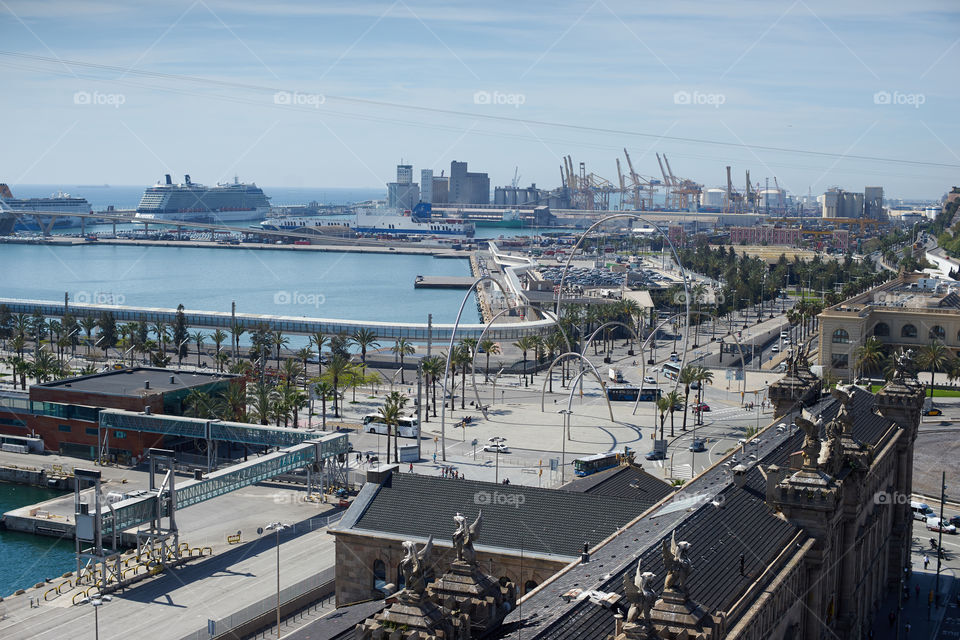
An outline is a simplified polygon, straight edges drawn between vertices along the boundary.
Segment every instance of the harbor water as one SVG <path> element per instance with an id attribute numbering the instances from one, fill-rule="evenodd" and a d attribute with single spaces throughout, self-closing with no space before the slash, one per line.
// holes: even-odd
<path id="1" fill-rule="evenodd" d="M 10 531 L 0 529 L 0 597 L 9 596 L 17 590 L 29 587 L 48 578 L 56 578 L 67 572 L 75 569 L 75 549 L 72 539 L 59 540 L 55 538 Z M 0 482 L 0 513 L 47 500 L 59 496 L 61 492 L 40 488 Z"/>

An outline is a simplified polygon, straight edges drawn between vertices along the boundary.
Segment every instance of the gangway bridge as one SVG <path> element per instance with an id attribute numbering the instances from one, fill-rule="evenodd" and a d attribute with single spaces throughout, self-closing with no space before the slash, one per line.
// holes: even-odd
<path id="1" fill-rule="evenodd" d="M 318 331 L 330 336 L 342 333 L 353 335 L 361 328 L 371 329 L 380 339 L 394 340 L 400 338 L 418 342 L 437 341 L 449 341 L 454 328 L 453 324 L 387 322 L 382 321 L 335 319 L 193 310 L 183 310 L 188 327 L 230 330 L 237 325 L 248 332 L 263 328 L 288 334 L 315 335 Z M 0 298 L 0 308 L 5 307 L 12 314 L 31 314 L 38 312 L 47 317 L 62 317 L 68 312 L 76 317 L 87 316 L 99 317 L 101 313 L 112 312 L 117 322 L 138 322 L 175 324 L 177 317 L 177 309 L 40 300 L 10 298 Z M 553 320 L 543 319 L 491 325 L 485 336 L 493 340 L 513 342 L 524 336 L 545 335 L 555 327 Z M 457 338 L 479 338 L 486 325 L 480 324 L 460 324 L 457 330 Z"/>
<path id="2" fill-rule="evenodd" d="M 172 559 L 179 559 L 180 547 L 175 517 L 176 511 L 294 470 L 306 468 L 308 472 L 308 488 L 312 486 L 309 475 L 319 471 L 326 482 L 346 482 L 346 456 L 350 447 L 347 434 L 266 426 L 107 409 L 100 412 L 98 442 L 105 447 L 110 429 L 138 430 L 142 432 L 205 439 L 210 443 L 220 440 L 280 448 L 274 452 L 203 475 L 198 473 L 194 479 L 175 485 L 174 452 L 162 449 L 150 449 L 150 489 L 144 494 L 104 505 L 101 500 L 100 471 L 76 468 L 75 498 L 77 575 L 99 576 L 105 585 L 113 579 L 119 585 L 121 572 L 118 540 L 121 532 L 137 527 L 138 558 L 144 551 L 161 565 Z M 94 484 L 92 512 L 81 493 L 84 484 Z M 166 474 L 158 484 L 157 471 L 166 468 Z"/>

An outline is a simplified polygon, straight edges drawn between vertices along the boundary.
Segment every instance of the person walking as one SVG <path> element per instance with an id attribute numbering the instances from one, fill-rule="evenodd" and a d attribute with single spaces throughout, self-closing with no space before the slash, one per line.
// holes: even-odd
<path id="1" fill-rule="evenodd" d="M 925 554 L 923 559 L 924 569 L 926 570 L 928 567 L 930 561 L 929 556 Z"/>
<path id="2" fill-rule="evenodd" d="M 409 467 L 409 472 L 412 473 L 414 469 L 413 464 L 414 463 L 410 462 Z"/>

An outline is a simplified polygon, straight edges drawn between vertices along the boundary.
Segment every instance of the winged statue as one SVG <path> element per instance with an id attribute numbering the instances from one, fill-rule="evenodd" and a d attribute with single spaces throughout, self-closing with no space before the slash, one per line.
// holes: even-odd
<path id="1" fill-rule="evenodd" d="M 693 568 L 691 560 L 687 556 L 687 552 L 690 546 L 689 542 L 683 541 L 677 543 L 675 539 L 676 535 L 674 531 L 670 539 L 663 538 L 662 547 L 662 552 L 664 564 L 667 572 L 664 588 L 686 593 L 686 580 Z"/>
<path id="2" fill-rule="evenodd" d="M 624 576 L 625 595 L 630 604 L 625 621 L 629 623 L 635 623 L 641 621 L 649 626 L 651 620 L 650 612 L 656 601 L 657 595 L 650 584 L 655 577 L 654 572 L 642 572 L 641 567 L 642 560 L 638 560 L 636 571 L 632 576 L 628 574 Z"/>
<path id="3" fill-rule="evenodd" d="M 482 510 L 480 510 L 477 517 L 473 523 L 468 526 L 466 517 L 459 513 L 454 516 L 454 521 L 458 525 L 453 536 L 453 540 L 457 555 L 457 560 L 469 563 L 470 565 L 476 564 L 476 554 L 474 548 L 474 542 L 478 540 L 482 521 Z"/>
<path id="4" fill-rule="evenodd" d="M 431 554 L 433 543 L 433 536 L 431 535 L 425 545 L 418 550 L 415 543 L 411 541 L 403 541 L 405 556 L 401 561 L 399 567 L 403 576 L 406 590 L 412 594 L 421 595 L 425 592 L 426 586 L 426 560 Z"/>
<path id="5" fill-rule="evenodd" d="M 801 415 L 796 417 L 795 422 L 805 435 L 804 443 L 802 449 L 805 460 L 808 465 L 815 465 L 819 458 L 820 452 L 819 426 L 815 423 Z"/>

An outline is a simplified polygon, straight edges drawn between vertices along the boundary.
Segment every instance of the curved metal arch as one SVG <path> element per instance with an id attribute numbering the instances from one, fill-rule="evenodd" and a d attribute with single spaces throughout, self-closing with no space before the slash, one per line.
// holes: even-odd
<path id="1" fill-rule="evenodd" d="M 543 314 L 548 314 L 557 326 L 567 345 L 568 351 L 572 351 L 570 340 L 564 331 L 559 321 L 558 316 L 551 311 L 544 310 L 525 303 L 521 303 L 511 308 L 504 309 L 494 315 L 481 332 L 477 340 L 478 345 L 482 341 L 487 330 L 500 316 L 514 309 L 526 308 L 530 309 L 534 309 Z M 487 411 L 480 398 L 476 380 L 475 364 L 476 351 L 474 351 L 471 366 L 471 380 L 477 404 L 486 420 L 487 417 Z"/>
<path id="2" fill-rule="evenodd" d="M 492 282 L 500 289 L 504 296 L 504 299 L 509 309 L 509 297 L 506 290 L 502 284 L 490 275 L 481 275 L 472 283 L 465 294 L 460 306 L 451 334 L 446 360 L 444 374 L 441 387 L 443 394 L 443 399 L 441 413 L 441 450 L 442 460 L 446 462 L 445 433 L 445 414 L 447 390 L 447 382 L 449 375 L 450 366 L 453 350 L 453 345 L 465 305 L 470 296 L 481 282 L 488 281 Z"/>
<path id="3" fill-rule="evenodd" d="M 689 342 L 690 312 L 690 292 L 689 279 L 672 242 L 659 226 L 645 217 L 637 214 L 624 212 L 607 216 L 595 222 L 583 232 L 571 250 L 563 269 L 559 286 L 557 290 L 557 296 L 555 310 L 558 318 L 560 314 L 560 306 L 562 302 L 565 279 L 571 262 L 575 254 L 588 234 L 604 223 L 614 219 L 627 218 L 639 220 L 653 227 L 662 236 L 669 246 L 673 257 L 679 268 L 683 279 L 686 327 L 688 329 L 684 336 L 681 363 L 681 368 L 685 367 Z M 678 381 L 675 381 L 674 390 L 678 389 Z"/>
<path id="4" fill-rule="evenodd" d="M 551 364 L 544 379 L 543 386 L 541 393 L 541 411 L 545 413 L 545 395 L 547 383 L 554 367 L 558 362 L 568 357 L 576 357 L 587 363 L 594 374 L 597 378 L 604 396 L 612 422 L 616 422 L 612 411 L 612 407 L 606 393 L 606 386 L 596 367 L 583 355 L 574 351 L 569 352 L 559 355 Z M 579 380 L 586 371 L 586 369 L 579 373 L 575 379 Z M 576 386 L 575 382 L 571 387 L 571 400 L 573 391 Z"/>
<path id="5" fill-rule="evenodd" d="M 681 314 L 677 313 L 672 315 L 658 323 L 653 329 L 648 337 L 644 340 L 640 346 L 641 358 L 641 379 L 645 377 L 645 373 L 646 361 L 643 357 L 643 352 L 649 342 L 656 334 L 663 325 L 676 319 Z M 638 397 L 634 404 L 632 415 L 636 415 L 636 411 L 639 405 L 639 393 Z M 674 384 L 674 390 L 678 390 L 679 386 L 679 378 Z M 642 380 L 641 382 L 641 390 L 642 388 Z"/>
<path id="6" fill-rule="evenodd" d="M 603 324 L 596 329 L 585 342 L 581 352 L 583 355 L 598 333 L 605 328 L 614 325 L 618 325 L 627 329 L 633 336 L 635 340 L 639 343 L 640 339 L 635 330 L 627 324 L 619 321 L 610 321 Z"/>

